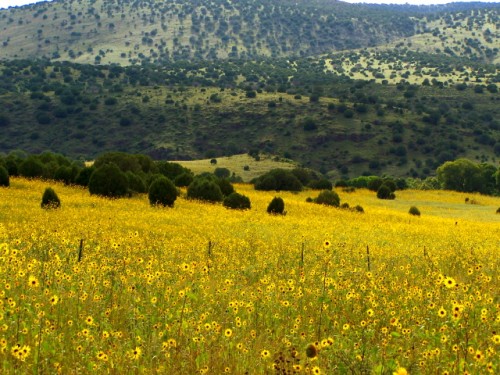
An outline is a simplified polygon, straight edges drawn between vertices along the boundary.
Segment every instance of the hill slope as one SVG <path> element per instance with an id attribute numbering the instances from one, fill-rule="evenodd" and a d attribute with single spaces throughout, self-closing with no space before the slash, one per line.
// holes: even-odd
<path id="1" fill-rule="evenodd" d="M 143 62 L 162 62 L 170 60 L 304 56 L 342 50 L 387 44 L 405 38 L 424 49 L 441 48 L 442 43 L 451 43 L 450 47 L 441 49 L 453 54 L 463 53 L 492 61 L 498 56 L 498 5 L 474 3 L 464 5 L 452 4 L 448 6 L 433 7 L 354 5 L 333 0 L 299 1 L 242 0 L 237 2 L 222 0 L 202 0 L 186 2 L 179 0 L 96 0 L 85 2 L 74 0 L 55 1 L 0 11 L 0 52 L 4 58 L 12 59 L 41 57 L 85 63 L 115 63 L 126 65 Z"/>
<path id="2" fill-rule="evenodd" d="M 325 70 L 319 62 L 307 60 L 295 60 L 292 67 L 281 61 L 219 65 L 174 64 L 162 69 L 151 66 L 120 68 L 23 61 L 3 64 L 0 69 L 5 78 L 0 86 L 0 97 L 5 108 L 0 113 L 0 149 L 7 152 L 17 148 L 38 152 L 48 149 L 74 157 L 91 158 L 104 151 L 115 150 L 146 153 L 154 157 L 169 159 L 194 159 L 244 153 L 253 149 L 293 159 L 304 165 L 332 174 L 390 173 L 396 176 L 426 176 L 444 161 L 462 157 L 495 163 L 500 153 L 499 96 L 496 84 L 472 84 L 450 85 L 436 80 L 430 85 L 415 85 L 404 82 L 392 85 L 350 80 Z"/>

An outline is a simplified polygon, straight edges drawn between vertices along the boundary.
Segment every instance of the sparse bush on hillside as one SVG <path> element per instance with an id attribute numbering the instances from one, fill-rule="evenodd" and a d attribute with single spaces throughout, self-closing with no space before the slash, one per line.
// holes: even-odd
<path id="1" fill-rule="evenodd" d="M 193 181 L 189 186 L 187 190 L 187 197 L 190 199 L 196 199 L 211 202 L 221 202 L 223 199 L 223 194 L 218 184 L 213 180 L 206 178 L 202 178 L 197 177 Z"/>
<path id="2" fill-rule="evenodd" d="M 377 197 L 380 199 L 384 199 L 389 200 L 395 199 L 395 195 L 394 193 L 389 186 L 388 186 L 384 184 L 378 189 L 377 193 Z"/>
<path id="3" fill-rule="evenodd" d="M 147 188 L 145 183 L 143 179 L 138 175 L 130 171 L 127 171 L 126 174 L 128 181 L 129 190 L 133 192 L 140 193 L 145 193 L 147 192 Z"/>
<path id="4" fill-rule="evenodd" d="M 176 176 L 174 180 L 174 182 L 175 186 L 180 187 L 186 187 L 190 185 L 193 181 L 193 175 L 190 173 L 185 172 L 181 174 Z"/>
<path id="5" fill-rule="evenodd" d="M 89 167 L 85 167 L 80 170 L 77 175 L 75 179 L 75 184 L 87 187 L 89 183 L 90 178 L 92 174 L 95 170 L 96 169 L 93 165 Z"/>
<path id="6" fill-rule="evenodd" d="M 420 216 L 421 214 L 419 209 L 415 206 L 411 206 L 409 210 L 409 214 L 415 216 Z"/>
<path id="7" fill-rule="evenodd" d="M 42 197 L 41 208 L 48 209 L 52 209 L 59 208 L 61 203 L 59 198 L 56 193 L 52 188 L 48 187 L 47 187 L 44 192 Z"/>
<path id="8" fill-rule="evenodd" d="M 325 205 L 337 207 L 339 207 L 340 203 L 340 198 L 336 192 L 329 190 L 325 190 L 321 192 L 320 192 L 317 198 L 315 199 L 315 203 Z"/>
<path id="9" fill-rule="evenodd" d="M 270 214 L 282 215 L 286 214 L 284 210 L 285 206 L 283 199 L 280 197 L 274 197 L 270 203 L 267 208 L 267 212 Z"/>
<path id="10" fill-rule="evenodd" d="M 357 204 L 354 208 L 354 211 L 360 213 L 364 213 L 364 208 L 362 206 L 358 205 Z"/>
<path id="11" fill-rule="evenodd" d="M 233 192 L 224 199 L 223 204 L 225 207 L 233 209 L 240 209 L 242 210 L 251 208 L 251 204 L 250 200 L 247 196 L 240 194 L 236 192 Z"/>
<path id="12" fill-rule="evenodd" d="M 113 163 L 103 165 L 95 170 L 92 174 L 89 181 L 89 188 L 90 194 L 108 197 L 124 197 L 128 192 L 128 180 L 126 175 Z"/>
<path id="13" fill-rule="evenodd" d="M 228 196 L 234 192 L 234 188 L 230 181 L 226 178 L 219 178 L 215 180 L 220 189 L 223 195 L 224 196 Z"/>
<path id="14" fill-rule="evenodd" d="M 153 172 L 155 168 L 155 164 L 151 158 L 147 156 L 139 154 L 130 154 L 122 152 L 108 152 L 101 155 L 95 160 L 94 165 L 97 169 L 98 168 L 105 164 L 113 163 L 123 172 L 131 171 L 136 174 L 141 172 L 146 173 Z"/>
<path id="15" fill-rule="evenodd" d="M 22 162 L 19 167 L 19 174 L 24 177 L 31 178 L 35 178 L 44 176 L 44 170 L 45 168 L 43 163 L 39 159 L 34 156 L 30 156 Z"/>
<path id="16" fill-rule="evenodd" d="M 183 174 L 187 174 L 193 176 L 193 173 L 189 169 L 184 167 L 179 164 L 165 161 L 158 161 L 154 163 L 157 171 L 172 181 L 174 181 L 179 176 Z"/>
<path id="17" fill-rule="evenodd" d="M 218 177 L 219 178 L 229 178 L 231 175 L 230 169 L 224 168 L 219 167 L 214 170 L 214 175 Z"/>
<path id="18" fill-rule="evenodd" d="M 6 169 L 2 166 L 0 166 L 0 186 L 7 187 L 11 186 L 10 185 L 10 180 L 9 175 Z"/>
<path id="19" fill-rule="evenodd" d="M 379 176 L 368 181 L 367 186 L 368 189 L 375 192 L 381 187 L 384 182 L 385 181 L 381 178 Z"/>
<path id="20" fill-rule="evenodd" d="M 311 181 L 308 185 L 311 189 L 318 190 L 332 190 L 333 186 L 333 185 L 329 180 L 325 179 L 318 179 L 320 180 L 315 180 Z"/>
<path id="21" fill-rule="evenodd" d="M 298 178 L 290 171 L 282 169 L 274 169 L 263 175 L 258 178 L 255 182 L 255 189 L 257 190 L 272 191 L 270 190 L 281 191 L 298 191 L 302 190 L 302 185 Z"/>
<path id="22" fill-rule="evenodd" d="M 54 180 L 64 182 L 65 185 L 68 185 L 73 182 L 73 172 L 71 167 L 67 166 L 61 166 L 55 171 L 54 176 Z"/>
<path id="23" fill-rule="evenodd" d="M 153 182 L 150 187 L 148 197 L 151 205 L 157 205 L 173 207 L 174 203 L 178 196 L 178 192 L 175 186 L 172 181 L 165 177 L 160 177 Z"/>

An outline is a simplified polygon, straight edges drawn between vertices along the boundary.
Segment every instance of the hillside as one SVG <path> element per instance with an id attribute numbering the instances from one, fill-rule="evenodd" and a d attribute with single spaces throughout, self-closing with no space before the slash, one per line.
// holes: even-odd
<path id="1" fill-rule="evenodd" d="M 440 163 L 459 157 L 467 157 L 473 160 L 496 163 L 500 154 L 499 97 L 497 85 L 465 82 L 456 85 L 434 79 L 429 85 L 416 85 L 401 81 L 395 85 L 349 79 L 325 70 L 320 63 L 306 59 L 294 61 L 292 66 L 278 60 L 256 63 L 198 65 L 194 64 L 173 64 L 163 69 L 145 66 L 141 68 L 100 67 L 42 62 L 20 61 L 1 65 L 0 70 L 5 77 L 0 86 L 3 109 L 0 113 L 0 149 L 6 152 L 19 148 L 31 152 L 40 152 L 48 149 L 81 159 L 92 158 L 104 151 L 113 150 L 146 153 L 156 158 L 188 160 L 244 153 L 254 150 L 281 156 L 334 177 L 367 173 L 387 173 L 397 176 L 428 176 Z"/>
<path id="2" fill-rule="evenodd" d="M 202 0 L 186 2 L 178 0 L 95 0 L 87 2 L 72 0 L 56 1 L 0 11 L 0 54 L 6 59 L 43 58 L 81 63 L 130 65 L 145 62 L 154 63 L 175 60 L 206 60 L 269 57 L 306 56 L 365 47 L 411 45 L 413 50 L 471 57 L 491 62 L 498 61 L 498 4 L 454 4 L 436 7 L 355 5 L 333 0 L 301 1 L 244 0 L 236 2 L 221 0 L 212 1 Z"/>
<path id="3" fill-rule="evenodd" d="M 332 178 L 387 173 L 396 176 L 426 177 L 445 161 L 461 157 L 496 164 L 500 155 L 499 93 L 500 75 L 498 64 L 498 4 L 463 3 L 432 7 L 353 5 L 331 0 L 301 2 L 256 0 L 207 2 L 96 0 L 89 2 L 70 1 L 44 3 L 0 11 L 1 42 L 0 83 L 0 152 L 22 149 L 32 153 L 50 150 L 81 159 L 90 159 L 105 151 L 114 150 L 142 153 L 171 160 L 190 160 L 242 154 L 254 150 L 279 156 L 325 173 Z"/>

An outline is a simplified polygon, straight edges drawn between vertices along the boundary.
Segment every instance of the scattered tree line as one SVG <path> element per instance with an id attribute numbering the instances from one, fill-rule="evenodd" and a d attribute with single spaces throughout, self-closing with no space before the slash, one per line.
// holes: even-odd
<path id="1" fill-rule="evenodd" d="M 251 207 L 249 198 L 235 192 L 232 182 L 240 180 L 225 168 L 217 168 L 215 173 L 204 173 L 196 176 L 188 169 L 178 164 L 165 161 L 156 161 L 146 155 L 117 152 L 102 153 L 91 165 L 71 160 L 63 155 L 50 152 L 29 155 L 21 151 L 15 151 L 0 157 L 0 186 L 9 187 L 11 176 L 20 176 L 28 178 L 39 178 L 60 181 L 67 185 L 72 184 L 87 187 L 92 195 L 117 198 L 146 193 L 152 205 L 172 206 L 179 195 L 178 187 L 187 187 L 187 198 L 213 202 L 223 202 L 224 206 L 231 208 L 246 209 Z M 409 188 L 427 188 L 453 190 L 461 192 L 476 192 L 488 195 L 500 195 L 500 169 L 488 163 L 477 163 L 466 159 L 445 162 L 437 168 L 435 176 L 417 184 L 415 179 L 392 178 L 387 176 L 362 176 L 346 180 L 336 180 L 335 187 L 348 191 L 358 188 L 364 188 L 374 191 L 379 199 L 395 199 L 397 190 Z M 338 207 L 341 203 L 333 189 L 333 184 L 320 173 L 306 168 L 296 168 L 291 170 L 273 169 L 252 181 L 256 190 L 271 191 L 288 191 L 297 192 L 306 188 L 322 191 L 314 202 Z"/>

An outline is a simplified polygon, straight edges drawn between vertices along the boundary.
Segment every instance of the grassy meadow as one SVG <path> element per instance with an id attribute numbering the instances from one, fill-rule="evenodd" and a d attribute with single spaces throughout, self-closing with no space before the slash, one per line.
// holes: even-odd
<path id="1" fill-rule="evenodd" d="M 405 374 L 473 374 L 498 373 L 500 342 L 499 256 L 500 242 L 500 198 L 441 191 L 399 191 L 395 201 L 379 201 L 373 192 L 359 190 L 349 193 L 338 190 L 342 203 L 363 206 L 365 213 L 316 205 L 304 201 L 318 192 L 278 193 L 285 201 L 287 216 L 268 216 L 266 206 L 277 193 L 257 192 L 249 185 L 236 185 L 236 190 L 250 197 L 253 209 L 241 212 L 178 197 L 173 209 L 150 208 L 146 195 L 113 201 L 89 195 L 87 190 L 46 181 L 12 178 L 10 188 L 0 188 L 0 372 L 4 374 L 44 373 L 81 374 L 91 373 L 236 374 L 306 373 L 311 374 Z M 54 188 L 63 204 L 59 210 L 40 209 L 42 192 L 48 185 Z M 413 204 L 421 210 L 420 218 L 407 213 Z"/>

